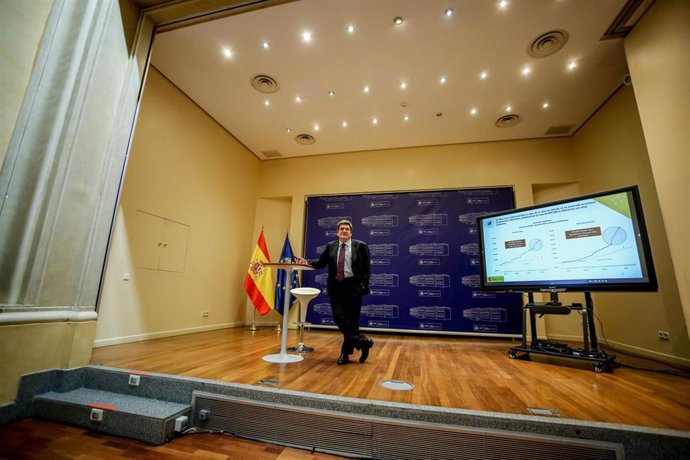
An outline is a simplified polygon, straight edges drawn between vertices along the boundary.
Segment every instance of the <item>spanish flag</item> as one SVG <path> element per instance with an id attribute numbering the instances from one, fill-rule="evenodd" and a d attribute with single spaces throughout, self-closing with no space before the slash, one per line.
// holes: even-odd
<path id="1" fill-rule="evenodd" d="M 270 263 L 270 258 L 262 230 L 259 236 L 255 250 L 254 250 L 245 281 L 244 287 L 251 301 L 262 316 L 272 310 L 274 305 L 274 293 L 275 282 L 271 268 L 264 267 L 263 263 Z"/>

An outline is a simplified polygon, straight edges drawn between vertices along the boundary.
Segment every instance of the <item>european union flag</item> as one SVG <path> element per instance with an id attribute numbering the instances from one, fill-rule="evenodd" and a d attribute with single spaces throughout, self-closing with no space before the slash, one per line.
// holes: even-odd
<path id="1" fill-rule="evenodd" d="M 286 270 L 278 270 L 275 291 L 275 299 L 274 308 L 277 313 L 283 314 L 284 299 L 286 294 L 287 274 Z M 289 239 L 287 233 L 279 261 L 282 263 L 288 263 L 293 262 L 294 256 Z M 289 283 L 290 289 L 299 287 L 299 281 L 297 275 L 297 271 L 293 271 L 291 276 L 290 285 Z M 295 297 L 291 295 L 290 304 L 291 304 L 295 301 Z"/>

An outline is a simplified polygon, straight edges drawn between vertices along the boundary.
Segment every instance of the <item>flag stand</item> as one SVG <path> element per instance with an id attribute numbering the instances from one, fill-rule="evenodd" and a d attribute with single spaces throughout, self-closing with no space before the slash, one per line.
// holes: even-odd
<path id="1" fill-rule="evenodd" d="M 257 329 L 255 321 L 256 311 L 256 309 L 253 309 L 253 316 L 252 323 L 247 329 L 253 332 L 255 332 Z"/>

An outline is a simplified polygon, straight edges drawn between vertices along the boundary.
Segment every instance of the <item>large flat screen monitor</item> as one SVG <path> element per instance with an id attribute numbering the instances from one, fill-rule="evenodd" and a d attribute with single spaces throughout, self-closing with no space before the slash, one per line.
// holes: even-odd
<path id="1" fill-rule="evenodd" d="M 566 291 L 657 291 L 657 281 L 637 186 L 622 188 L 545 204 L 482 216 L 477 219 L 480 241 L 481 263 L 481 287 L 485 290 L 560 292 Z"/>

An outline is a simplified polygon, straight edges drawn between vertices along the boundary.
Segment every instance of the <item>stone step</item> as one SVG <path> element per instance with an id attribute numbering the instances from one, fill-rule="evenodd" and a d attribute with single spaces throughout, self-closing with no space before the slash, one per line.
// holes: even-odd
<path id="1" fill-rule="evenodd" d="M 175 431 L 175 420 L 182 415 L 191 419 L 191 405 L 177 403 L 86 388 L 80 388 L 65 392 L 49 392 L 34 396 L 32 415 L 58 422 L 71 424 L 108 434 L 136 439 L 152 445 L 159 445 L 171 440 Z"/>

